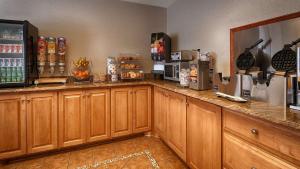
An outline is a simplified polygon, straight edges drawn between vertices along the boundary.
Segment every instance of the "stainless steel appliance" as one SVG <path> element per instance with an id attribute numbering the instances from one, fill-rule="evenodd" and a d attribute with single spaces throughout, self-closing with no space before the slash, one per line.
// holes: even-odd
<path id="1" fill-rule="evenodd" d="M 31 85 L 38 76 L 37 63 L 37 45 L 38 29 L 27 21 L 1 20 L 0 21 L 0 87 L 16 87 L 27 86 Z"/>
<path id="2" fill-rule="evenodd" d="M 181 61 L 192 61 L 193 59 L 193 57 L 194 51 L 188 50 L 180 50 L 182 51 L 177 51 L 171 52 L 171 60 L 172 62 Z"/>
<path id="3" fill-rule="evenodd" d="M 209 76 L 209 61 L 205 61 L 195 60 L 196 61 L 192 61 L 189 63 L 190 71 L 190 81 L 189 88 L 197 90 L 207 90 L 211 88 L 212 86 L 211 80 Z"/>
<path id="4" fill-rule="evenodd" d="M 165 63 L 164 66 L 164 79 L 168 80 L 177 81 L 179 82 L 179 78 L 180 70 L 183 69 L 188 69 L 189 67 L 189 62 L 172 62 L 170 63 Z"/>

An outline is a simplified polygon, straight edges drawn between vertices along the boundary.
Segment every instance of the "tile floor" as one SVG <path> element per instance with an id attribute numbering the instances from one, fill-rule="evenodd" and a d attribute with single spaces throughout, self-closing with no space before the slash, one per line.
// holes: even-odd
<path id="1" fill-rule="evenodd" d="M 67 152 L 25 161 L 11 163 L 9 164 L 0 166 L 1 169 L 84 169 L 84 166 L 87 166 L 91 168 L 104 169 L 158 169 L 153 166 L 149 157 L 145 152 L 149 151 L 150 155 L 157 162 L 159 169 L 187 169 L 184 163 L 163 143 L 159 139 L 151 137 L 137 137 L 131 139 L 105 144 L 84 149 Z M 109 163 L 102 165 L 104 161 L 109 161 Z M 138 154 L 137 156 L 133 156 L 133 154 Z M 94 165 L 98 163 L 102 164 L 100 165 Z"/>

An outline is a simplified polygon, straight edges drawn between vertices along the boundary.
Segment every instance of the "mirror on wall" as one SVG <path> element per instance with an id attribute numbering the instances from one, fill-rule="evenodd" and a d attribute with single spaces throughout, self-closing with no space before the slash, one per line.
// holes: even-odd
<path id="1" fill-rule="evenodd" d="M 296 68 L 296 61 L 294 57 L 289 57 L 288 53 L 289 51 L 292 56 L 294 51 L 296 54 L 296 46 L 299 45 L 300 46 L 299 40 L 300 36 L 300 12 L 275 18 L 264 21 L 251 24 L 231 29 L 231 75 L 232 75 L 240 70 L 244 70 L 263 71 L 265 75 L 267 72 L 284 71 L 294 71 Z"/>

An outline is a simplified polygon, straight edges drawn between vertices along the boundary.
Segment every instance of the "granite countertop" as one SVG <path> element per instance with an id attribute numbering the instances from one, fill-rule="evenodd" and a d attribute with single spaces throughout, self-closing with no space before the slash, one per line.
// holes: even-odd
<path id="1" fill-rule="evenodd" d="M 250 101 L 246 103 L 238 103 L 227 100 L 216 96 L 214 92 L 210 90 L 204 91 L 198 91 L 186 88 L 182 88 L 176 83 L 167 81 L 157 80 L 147 80 L 143 81 L 124 82 L 110 83 L 109 82 L 103 83 L 97 83 L 77 85 L 72 84 L 60 85 L 57 84 L 53 85 L 44 85 L 34 86 L 23 88 L 14 88 L 0 89 L 0 94 L 11 93 L 43 91 L 57 91 L 62 90 L 83 89 L 104 88 L 111 87 L 124 86 L 147 85 L 151 85 L 159 87 L 175 92 L 191 97 L 195 98 L 220 106 L 224 108 L 245 114 L 256 118 L 266 120 L 278 124 L 300 131 L 300 112 L 294 111 L 287 109 L 286 114 L 284 112 L 284 108 L 282 107 L 269 105 L 264 102 L 254 101 Z"/>

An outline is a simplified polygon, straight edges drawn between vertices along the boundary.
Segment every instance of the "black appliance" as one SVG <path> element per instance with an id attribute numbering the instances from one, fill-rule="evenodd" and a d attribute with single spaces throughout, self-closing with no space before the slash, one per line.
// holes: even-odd
<path id="1" fill-rule="evenodd" d="M 170 62 L 171 60 L 171 40 L 169 36 L 166 34 L 161 32 L 159 33 L 152 33 L 151 36 L 151 56 L 153 61 L 163 61 Z"/>
<path id="2" fill-rule="evenodd" d="M 19 87 L 32 85 L 34 81 L 38 76 L 37 63 L 37 47 L 38 29 L 27 21 L 5 20 L 0 19 L 0 87 Z"/>

